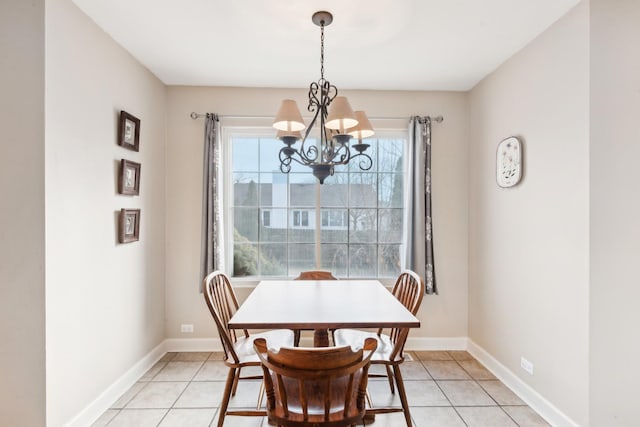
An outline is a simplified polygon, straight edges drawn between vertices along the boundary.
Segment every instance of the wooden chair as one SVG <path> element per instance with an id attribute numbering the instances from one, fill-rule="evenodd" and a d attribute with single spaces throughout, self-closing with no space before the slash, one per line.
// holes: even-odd
<path id="1" fill-rule="evenodd" d="M 377 349 L 371 359 L 371 363 L 385 366 L 391 392 L 395 394 L 394 381 L 399 392 L 402 408 L 374 408 L 367 410 L 368 414 L 395 412 L 404 412 L 405 419 L 408 427 L 412 426 L 406 394 L 400 369 L 400 365 L 404 360 L 404 346 L 409 333 L 409 328 L 393 328 L 386 335 L 381 328 L 375 333 L 349 329 L 339 329 L 335 331 L 333 337 L 335 345 L 341 346 L 348 345 L 354 346 L 370 337 L 377 339 L 378 343 Z M 416 314 L 421 304 L 425 290 L 424 282 L 415 272 L 406 270 L 398 278 L 391 293 L 413 314 Z M 381 375 L 370 374 L 372 377 Z"/>
<path id="2" fill-rule="evenodd" d="M 350 346 L 319 348 L 282 348 L 277 352 L 267 347 L 267 341 L 261 338 L 254 341 L 254 348 L 261 361 L 263 370 L 267 395 L 267 414 L 270 424 L 286 427 L 298 426 L 303 427 L 311 427 L 320 426 L 333 427 L 361 425 L 365 412 L 365 400 L 368 372 L 371 357 L 377 345 L 376 340 L 369 338 L 359 344 L 360 350 L 353 351 Z"/>
<path id="3" fill-rule="evenodd" d="M 316 270 L 312 270 L 310 271 L 303 271 L 293 280 L 338 280 L 330 271 Z M 293 331 L 294 333 L 294 344 L 296 347 L 299 346 L 301 335 L 301 329 L 297 329 Z M 323 346 L 328 346 L 328 338 L 328 334 L 325 333 L 321 336 L 327 335 L 322 341 L 326 340 L 326 342 L 322 342 Z"/>
<path id="4" fill-rule="evenodd" d="M 313 270 L 311 271 L 304 271 L 300 272 L 299 276 L 293 280 L 337 280 L 330 271 Z"/>
<path id="5" fill-rule="evenodd" d="M 242 368 L 250 366 L 260 366 L 260 361 L 253 348 L 253 338 L 267 338 L 272 346 L 293 346 L 293 333 L 289 330 L 276 330 L 250 335 L 247 330 L 237 331 L 228 328 L 228 322 L 239 307 L 235 293 L 227 276 L 223 272 L 215 271 L 208 275 L 204 281 L 204 295 L 207 305 L 216 324 L 224 352 L 224 362 L 229 368 L 222 401 L 220 407 L 218 423 L 218 427 L 222 427 L 226 415 L 263 416 L 267 413 L 263 410 L 248 410 L 228 411 L 228 406 L 231 396 L 235 395 L 239 380 L 250 379 L 262 379 L 262 376 L 254 376 L 240 377 Z M 261 389 L 257 407 L 259 408 L 262 395 Z"/>

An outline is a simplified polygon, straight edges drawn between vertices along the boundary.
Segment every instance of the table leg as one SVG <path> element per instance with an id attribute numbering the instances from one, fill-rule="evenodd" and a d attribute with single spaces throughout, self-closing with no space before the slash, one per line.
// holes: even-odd
<path id="1" fill-rule="evenodd" d="M 328 347 L 329 345 L 329 340 L 328 333 L 327 329 L 315 329 L 314 332 L 314 347 Z"/>

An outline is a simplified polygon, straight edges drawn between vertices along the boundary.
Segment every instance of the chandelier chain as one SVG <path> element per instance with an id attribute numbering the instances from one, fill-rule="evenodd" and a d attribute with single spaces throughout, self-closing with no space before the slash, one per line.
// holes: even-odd
<path id="1" fill-rule="evenodd" d="M 324 20 L 321 24 L 321 53 L 320 58 L 321 62 L 321 66 L 320 70 L 321 74 L 321 80 L 324 80 L 324 25 Z"/>

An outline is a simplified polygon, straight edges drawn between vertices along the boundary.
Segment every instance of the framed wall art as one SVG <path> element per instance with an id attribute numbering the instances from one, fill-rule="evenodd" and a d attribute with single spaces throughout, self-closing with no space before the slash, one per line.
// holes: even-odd
<path id="1" fill-rule="evenodd" d="M 125 111 L 121 111 L 120 114 L 119 124 L 118 145 L 134 151 L 139 151 L 140 124 L 140 120 Z"/>
<path id="2" fill-rule="evenodd" d="M 140 181 L 141 164 L 124 159 L 121 159 L 120 170 L 118 181 L 118 193 L 126 195 L 139 195 Z"/>
<path id="3" fill-rule="evenodd" d="M 127 243 L 139 240 L 140 218 L 140 209 L 121 209 L 119 220 L 119 243 Z"/>
<path id="4" fill-rule="evenodd" d="M 517 184 L 522 179 L 522 145 L 520 140 L 516 136 L 511 136 L 501 141 L 498 146 L 496 156 L 496 178 L 498 186 L 505 188 L 511 187 Z"/>

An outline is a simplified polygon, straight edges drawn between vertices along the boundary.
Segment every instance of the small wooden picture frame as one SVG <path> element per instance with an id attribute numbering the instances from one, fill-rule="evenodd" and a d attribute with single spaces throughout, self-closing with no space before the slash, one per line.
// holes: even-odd
<path id="1" fill-rule="evenodd" d="M 139 150 L 140 124 L 140 120 L 127 112 L 122 110 L 120 113 L 118 139 L 118 145 L 131 150 L 138 152 Z"/>
<path id="2" fill-rule="evenodd" d="M 118 190 L 119 194 L 128 195 L 139 195 L 140 181 L 141 164 L 131 161 L 125 159 L 121 159 L 120 171 L 118 179 Z"/>
<path id="3" fill-rule="evenodd" d="M 140 216 L 140 209 L 121 209 L 119 220 L 119 243 L 127 243 L 139 240 Z"/>

